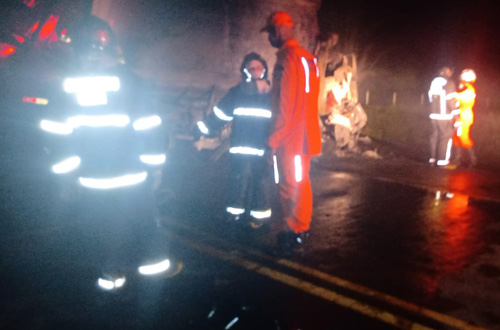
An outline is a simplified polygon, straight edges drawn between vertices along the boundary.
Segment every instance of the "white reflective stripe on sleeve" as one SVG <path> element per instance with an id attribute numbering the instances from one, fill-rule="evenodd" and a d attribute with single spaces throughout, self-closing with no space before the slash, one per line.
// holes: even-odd
<path id="1" fill-rule="evenodd" d="M 250 213 L 251 216 L 257 219 L 263 219 L 270 218 L 272 214 L 272 210 L 270 209 L 266 209 L 268 210 L 258 211 L 252 210 Z"/>
<path id="2" fill-rule="evenodd" d="M 228 116 L 220 109 L 216 106 L 213 109 L 215 115 L 220 119 L 224 121 L 231 121 L 233 118 L 234 117 Z"/>
<path id="3" fill-rule="evenodd" d="M 453 119 L 453 115 L 451 114 L 436 114 L 434 113 L 429 115 L 430 118 L 436 120 L 449 120 Z"/>
<path id="4" fill-rule="evenodd" d="M 68 173 L 74 170 L 79 167 L 81 161 L 80 157 L 76 156 L 74 156 L 66 159 L 52 166 L 52 171 L 57 174 L 61 174 Z"/>
<path id="5" fill-rule="evenodd" d="M 146 154 L 144 155 L 140 155 L 140 160 L 144 163 L 150 165 L 160 165 L 166 162 L 166 155 L 164 154 Z"/>
<path id="6" fill-rule="evenodd" d="M 48 132 L 56 134 L 64 135 L 68 135 L 72 133 L 73 129 L 70 125 L 66 123 L 56 122 L 48 120 L 42 120 L 40 123 L 40 128 L 45 131 Z"/>
<path id="7" fill-rule="evenodd" d="M 320 73 L 318 63 L 317 58 L 314 58 L 314 62 L 316 67 L 316 75 L 319 79 L 320 76 Z"/>
<path id="8" fill-rule="evenodd" d="M 253 108 L 236 108 L 234 111 L 234 115 L 249 116 L 271 118 L 272 114 L 273 113 L 269 110 L 265 109 Z"/>
<path id="9" fill-rule="evenodd" d="M 302 169 L 301 156 L 297 155 L 296 155 L 294 159 L 295 169 L 295 176 L 296 182 L 301 182 L 302 180 Z"/>
<path id="10" fill-rule="evenodd" d="M 277 159 L 276 155 L 273 155 L 274 171 L 275 183 L 278 184 L 279 182 L 279 173 L 278 168 Z"/>
<path id="11" fill-rule="evenodd" d="M 147 172 L 140 172 L 140 173 L 124 175 L 119 177 L 107 178 L 88 178 L 80 177 L 79 181 L 83 186 L 88 188 L 103 189 L 111 189 L 129 186 L 133 185 L 138 184 L 146 180 L 147 176 Z"/>
<path id="12" fill-rule="evenodd" d="M 245 213 L 245 209 L 241 208 L 228 207 L 227 206 L 226 211 L 229 213 L 233 215 L 240 215 L 244 213 Z"/>
<path id="13" fill-rule="evenodd" d="M 238 147 L 231 147 L 229 151 L 230 153 L 235 154 L 243 154 L 250 155 L 263 156 L 265 150 L 261 149 L 254 148 L 248 147 L 244 147 L 240 146 Z"/>
<path id="14" fill-rule="evenodd" d="M 250 82 L 252 78 L 251 74 L 249 72 L 245 67 L 243 70 L 247 77 L 246 82 Z"/>
<path id="15" fill-rule="evenodd" d="M 143 117 L 138 119 L 134 121 L 133 126 L 134 130 L 138 131 L 151 129 L 151 128 L 159 126 L 162 122 L 161 118 L 157 115 L 151 115 L 153 116 Z"/>
<path id="16" fill-rule="evenodd" d="M 207 127 L 203 121 L 198 121 L 197 124 L 197 126 L 201 133 L 205 134 L 205 135 L 209 133 L 209 131 Z"/>
<path id="17" fill-rule="evenodd" d="M 170 267 L 170 263 L 169 259 L 166 259 L 162 261 L 155 264 L 143 265 L 138 268 L 138 272 L 143 275 L 153 275 L 161 273 L 167 271 Z"/>
<path id="18" fill-rule="evenodd" d="M 309 71 L 309 67 L 307 61 L 303 56 L 301 59 L 305 72 L 305 92 L 308 93 L 310 92 L 309 79 L 309 75 L 310 75 Z"/>

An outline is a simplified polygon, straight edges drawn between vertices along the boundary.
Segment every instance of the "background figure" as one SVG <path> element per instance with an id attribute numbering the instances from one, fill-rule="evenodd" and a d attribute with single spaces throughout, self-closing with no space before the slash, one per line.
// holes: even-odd
<path id="1" fill-rule="evenodd" d="M 476 93 L 473 83 L 476 81 L 476 75 L 474 71 L 470 69 L 461 71 L 459 88 L 456 97 L 459 109 L 459 114 L 454 124 L 455 130 L 453 137 L 454 146 L 457 146 L 456 151 L 457 153 L 455 158 L 459 166 L 462 162 L 462 149 L 466 149 L 468 151 L 469 159 L 469 166 L 475 166 L 477 161 L 473 148 L 474 143 L 470 136 L 470 129 L 474 122 L 474 116 L 473 107 L 475 103 Z"/>
<path id="2" fill-rule="evenodd" d="M 431 165 L 444 166 L 449 165 L 451 153 L 453 129 L 453 116 L 452 112 L 455 108 L 455 103 L 456 87 L 455 83 L 451 80 L 452 72 L 449 68 L 445 67 L 439 71 L 439 77 L 434 78 L 432 82 L 428 93 L 431 106 L 431 112 L 430 117 L 432 125 L 432 132 L 430 138 L 430 157 L 429 162 Z"/>
<path id="3" fill-rule="evenodd" d="M 198 127 L 203 135 L 208 136 L 218 133 L 228 122 L 232 122 L 230 137 L 230 174 L 226 210 L 229 220 L 239 220 L 246 215 L 250 217 L 252 227 L 257 228 L 261 226 L 265 220 L 271 218 L 271 210 L 266 193 L 264 178 L 270 169 L 264 156 L 272 114 L 270 104 L 270 84 L 267 78 L 267 63 L 258 53 L 250 53 L 245 56 L 241 65 L 242 81 L 230 90 L 218 104 L 214 107 L 213 111 L 204 122 L 198 122 Z"/>
<path id="4" fill-rule="evenodd" d="M 319 71 L 316 58 L 305 49 L 299 45 L 297 40 L 293 38 L 293 22 L 291 16 L 285 12 L 276 12 L 269 17 L 263 31 L 267 31 L 270 44 L 279 50 L 277 54 L 277 60 L 273 73 L 273 84 L 271 94 L 272 107 L 274 119 L 269 140 L 269 145 L 272 149 L 275 171 L 275 180 L 279 185 L 279 190 L 284 218 L 289 230 L 280 233 L 277 238 L 282 253 L 290 253 L 302 243 L 308 232 L 311 223 L 313 201 L 309 173 L 311 156 L 321 153 L 321 134 L 318 117 Z"/>

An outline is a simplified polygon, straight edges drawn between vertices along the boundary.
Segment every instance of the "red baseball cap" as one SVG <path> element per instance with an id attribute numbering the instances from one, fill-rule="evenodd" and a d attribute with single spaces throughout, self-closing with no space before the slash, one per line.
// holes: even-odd
<path id="1" fill-rule="evenodd" d="M 293 22 L 292 18 L 289 13 L 282 11 L 278 11 L 273 13 L 268 17 L 267 21 L 266 26 L 261 29 L 261 32 L 268 31 L 269 31 L 270 28 L 280 26 L 287 26 L 291 27 L 293 26 Z"/>

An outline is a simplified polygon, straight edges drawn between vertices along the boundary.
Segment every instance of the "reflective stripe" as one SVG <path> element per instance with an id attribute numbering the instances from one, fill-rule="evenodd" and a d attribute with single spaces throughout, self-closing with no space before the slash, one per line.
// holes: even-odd
<path id="1" fill-rule="evenodd" d="M 462 134 L 462 130 L 463 130 L 461 126 L 459 128 L 458 126 L 457 132 L 457 136 L 459 136 L 459 138 Z"/>
<path id="2" fill-rule="evenodd" d="M 142 155 L 140 156 L 140 160 L 144 163 L 150 165 L 160 165 L 166 162 L 166 155 L 164 154 L 150 154 L 148 155 Z"/>
<path id="3" fill-rule="evenodd" d="M 435 163 L 436 161 L 436 159 L 434 158 L 430 158 L 429 161 L 429 163 Z"/>
<path id="4" fill-rule="evenodd" d="M 310 92 L 309 79 L 309 67 L 307 61 L 303 56 L 301 59 L 305 72 L 305 92 L 308 93 Z"/>
<path id="5" fill-rule="evenodd" d="M 46 105 L 49 103 L 48 99 L 43 98 L 31 97 L 23 97 L 22 100 L 25 103 L 30 103 L 42 105 Z"/>
<path id="6" fill-rule="evenodd" d="M 240 215 L 244 213 L 245 213 L 245 209 L 240 208 L 228 207 L 227 206 L 226 211 L 229 213 L 235 215 Z"/>
<path id="7" fill-rule="evenodd" d="M 81 161 L 80 157 L 76 156 L 74 156 L 66 159 L 52 166 L 52 171 L 57 174 L 61 174 L 68 173 L 74 170 L 79 167 Z"/>
<path id="8" fill-rule="evenodd" d="M 76 128 L 83 126 L 94 127 L 110 127 L 108 126 L 117 127 L 124 127 L 128 125 L 131 119 L 126 115 L 122 114 L 117 114 L 115 115 L 80 115 L 68 118 L 67 122 L 71 127 Z"/>
<path id="9" fill-rule="evenodd" d="M 318 64 L 317 58 L 314 58 L 314 62 L 316 67 L 316 75 L 319 79 L 320 75 Z"/>
<path id="10" fill-rule="evenodd" d="M 140 173 L 124 175 L 123 176 L 103 179 L 91 178 L 86 178 L 80 177 L 79 182 L 84 186 L 89 188 L 102 189 L 111 189 L 129 186 L 137 184 L 142 182 L 146 180 L 147 176 L 147 172 L 140 172 Z"/>
<path id="11" fill-rule="evenodd" d="M 197 124 L 197 126 L 201 133 L 205 134 L 205 135 L 209 133 L 209 131 L 207 127 L 203 121 L 198 121 Z"/>
<path id="12" fill-rule="evenodd" d="M 262 75 L 261 73 L 260 79 L 264 79 L 266 71 L 266 69 L 264 69 Z"/>
<path id="13" fill-rule="evenodd" d="M 279 182 L 279 174 L 277 162 L 277 158 L 276 155 L 273 155 L 274 171 L 275 183 L 278 184 Z"/>
<path id="14" fill-rule="evenodd" d="M 63 83 L 63 88 L 66 93 L 76 93 L 78 103 L 82 106 L 90 106 L 103 105 L 107 104 L 107 92 L 114 91 L 118 91 L 120 88 L 120 81 L 118 77 L 110 76 L 98 76 L 94 77 L 66 78 Z"/>
<path id="15" fill-rule="evenodd" d="M 231 147 L 229 151 L 230 153 L 235 154 L 245 154 L 250 155 L 263 156 L 265 150 L 263 149 L 257 149 L 257 148 L 238 146 L 240 147 Z"/>
<path id="16" fill-rule="evenodd" d="M 262 211 L 258 211 L 252 210 L 250 213 L 251 216 L 257 219 L 263 219 L 270 218 L 272 214 L 272 210 L 270 209 L 269 209 Z"/>
<path id="17" fill-rule="evenodd" d="M 170 263 L 169 259 L 166 259 L 158 263 L 141 266 L 138 269 L 139 273 L 143 275 L 153 275 L 161 273 L 167 271 L 170 267 Z"/>
<path id="18" fill-rule="evenodd" d="M 215 115 L 220 119 L 224 121 L 231 121 L 233 118 L 234 117 L 228 116 L 220 109 L 216 106 L 213 109 Z"/>
<path id="19" fill-rule="evenodd" d="M 437 160 L 437 165 L 440 166 L 445 166 L 449 164 L 449 161 L 447 160 L 439 160 L 438 162 Z"/>
<path id="20" fill-rule="evenodd" d="M 234 115 L 248 116 L 252 116 L 270 118 L 272 117 L 272 113 L 271 111 L 266 109 L 252 108 L 236 108 L 234 111 Z"/>
<path id="21" fill-rule="evenodd" d="M 151 115 L 153 116 L 143 117 L 138 119 L 134 121 L 133 126 L 134 130 L 138 131 L 151 129 L 151 128 L 159 126 L 162 122 L 161 118 L 157 115 Z"/>
<path id="22" fill-rule="evenodd" d="M 70 125 L 66 123 L 56 122 L 48 120 L 42 120 L 40 123 L 40 128 L 45 131 L 56 134 L 64 135 L 68 135 L 72 133 L 73 129 Z"/>
<path id="23" fill-rule="evenodd" d="M 429 115 L 430 118 L 436 120 L 449 120 L 453 119 L 453 114 L 436 114 L 434 113 Z"/>
<path id="24" fill-rule="evenodd" d="M 125 284 L 126 280 L 125 276 L 121 278 L 119 278 L 113 281 L 100 278 L 98 280 L 98 286 L 106 290 L 111 290 L 120 288 Z"/>
<path id="25" fill-rule="evenodd" d="M 302 170 L 301 157 L 298 155 L 296 155 L 294 159 L 295 167 L 295 176 L 296 182 L 301 182 L 302 180 Z"/>
<path id="26" fill-rule="evenodd" d="M 453 92 L 446 95 L 446 100 L 450 100 L 456 97 L 457 95 L 457 93 L 455 92 Z"/>
<path id="27" fill-rule="evenodd" d="M 451 114 L 454 115 L 459 115 L 460 113 L 460 109 L 456 109 L 452 111 Z"/>
<path id="28" fill-rule="evenodd" d="M 447 146 L 447 148 L 445 158 L 444 160 L 438 160 L 437 163 L 438 166 L 444 166 L 449 164 L 449 160 L 451 155 L 452 139 L 449 139 Z"/>
<path id="29" fill-rule="evenodd" d="M 252 78 L 251 74 L 249 72 L 245 67 L 243 70 L 247 77 L 246 82 L 250 82 Z"/>

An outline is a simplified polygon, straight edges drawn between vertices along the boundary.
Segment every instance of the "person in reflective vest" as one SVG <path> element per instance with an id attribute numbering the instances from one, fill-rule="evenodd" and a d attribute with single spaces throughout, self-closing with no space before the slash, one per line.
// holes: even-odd
<path id="1" fill-rule="evenodd" d="M 73 72 L 68 72 L 59 87 L 59 97 L 50 100 L 45 116 L 40 122 L 40 129 L 46 133 L 48 155 L 52 160 L 51 171 L 62 179 L 64 188 L 72 187 L 76 197 L 71 201 L 67 217 L 79 225 L 78 232 L 82 232 L 87 239 L 92 238 L 92 244 L 80 244 L 85 248 L 95 248 L 99 250 L 97 262 L 105 274 L 99 278 L 99 286 L 106 290 L 122 287 L 129 267 L 141 266 L 134 271 L 144 275 L 166 271 L 171 266 L 163 245 L 164 238 L 160 236 L 155 219 L 155 207 L 153 191 L 154 175 L 166 161 L 166 148 L 167 140 L 162 119 L 152 106 L 148 86 L 125 65 L 109 24 L 91 15 L 83 25 L 77 25 L 71 32 L 71 45 L 74 56 Z"/>
<path id="2" fill-rule="evenodd" d="M 452 72 L 449 68 L 445 67 L 439 71 L 439 77 L 434 78 L 431 84 L 428 94 L 431 107 L 431 112 L 430 116 L 432 127 L 432 132 L 430 138 L 430 157 L 429 161 L 430 165 L 445 166 L 449 165 L 450 161 L 452 143 L 453 127 L 453 114 L 452 112 L 455 108 L 456 84 L 451 80 Z"/>
<path id="3" fill-rule="evenodd" d="M 250 222 L 253 227 L 260 227 L 266 220 L 270 218 L 272 213 L 267 196 L 265 186 L 265 181 L 268 165 L 265 157 L 264 157 L 272 114 L 270 106 L 270 84 L 267 78 L 267 62 L 258 54 L 253 52 L 246 55 L 242 62 L 240 70 L 242 79 L 240 83 L 231 89 L 213 109 L 213 111 L 204 122 L 198 122 L 198 127 L 203 134 L 209 136 L 220 130 L 226 123 L 231 122 L 230 145 L 230 171 L 228 193 L 226 204 L 226 211 L 230 219 L 239 220 L 243 217 L 250 217 Z"/>
<path id="4" fill-rule="evenodd" d="M 268 32 L 268 38 L 272 47 L 278 48 L 277 59 L 274 69 L 271 96 L 273 114 L 274 118 L 268 143 L 272 150 L 272 156 L 275 172 L 275 181 L 278 185 L 284 219 L 288 228 L 278 235 L 278 245 L 283 252 L 292 251 L 302 243 L 307 235 L 310 228 L 313 204 L 311 184 L 309 174 L 311 157 L 321 153 L 321 134 L 318 113 L 319 71 L 316 58 L 299 44 L 293 36 L 293 22 L 291 16 L 285 12 L 274 12 L 267 20 L 267 25 L 261 30 Z"/>
<path id="5" fill-rule="evenodd" d="M 470 135 L 470 129 L 474 122 L 474 113 L 473 108 L 475 103 L 476 93 L 474 86 L 476 79 L 476 75 L 474 71 L 470 69 L 467 69 L 462 71 L 460 78 L 459 88 L 456 95 L 459 113 L 454 123 L 455 129 L 453 137 L 454 145 L 458 147 L 456 150 L 457 152 L 457 162 L 461 162 L 461 149 L 467 149 L 469 156 L 469 166 L 474 166 L 477 160 L 473 148 L 474 143 Z"/>

